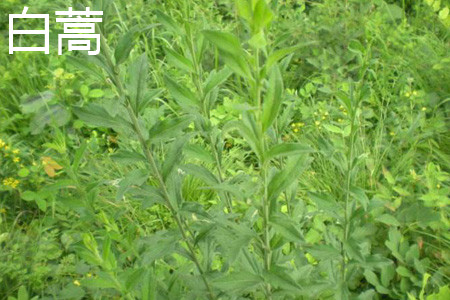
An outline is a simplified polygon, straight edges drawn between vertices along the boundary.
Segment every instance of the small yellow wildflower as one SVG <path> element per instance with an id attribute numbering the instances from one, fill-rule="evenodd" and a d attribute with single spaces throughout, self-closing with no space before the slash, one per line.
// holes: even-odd
<path id="1" fill-rule="evenodd" d="M 427 110 L 427 107 L 421 107 L 423 108 L 420 110 L 425 111 Z"/>
<path id="2" fill-rule="evenodd" d="M 325 112 L 325 116 L 329 116 L 329 112 Z"/>
<path id="3" fill-rule="evenodd" d="M 412 94 L 413 96 L 417 96 L 418 94 L 418 92 L 417 91 L 413 91 Z"/>
<path id="4" fill-rule="evenodd" d="M 4 147 L 7 152 L 10 148 L 10 147 L 6 145 L 5 147 Z"/>
<path id="5" fill-rule="evenodd" d="M 318 126 L 322 123 L 319 121 L 315 121 L 315 125 Z"/>
<path id="6" fill-rule="evenodd" d="M 296 123 L 292 123 L 291 126 L 293 128 L 294 128 L 298 125 Z"/>
<path id="7" fill-rule="evenodd" d="M 338 121 L 340 123 L 344 122 L 343 121 L 343 119 L 339 118 Z"/>
<path id="8" fill-rule="evenodd" d="M 92 274 L 91 273 L 87 273 L 87 277 L 90 278 L 92 277 Z"/>
<path id="9" fill-rule="evenodd" d="M 411 95 L 411 93 L 407 92 L 406 91 L 405 95 L 408 99 Z"/>
<path id="10" fill-rule="evenodd" d="M 75 77 L 74 74 L 70 73 L 68 73 L 64 75 L 64 79 L 69 80 L 74 78 Z"/>
<path id="11" fill-rule="evenodd" d="M 0 141 L 0 148 L 4 147 L 6 144 L 1 138 Z"/>
<path id="12" fill-rule="evenodd" d="M 391 131 L 390 134 L 390 136 L 395 136 L 397 134 L 395 132 Z"/>
<path id="13" fill-rule="evenodd" d="M 440 186 L 442 185 L 438 184 L 436 185 L 437 189 L 440 189 L 442 187 Z"/>
<path id="14" fill-rule="evenodd" d="M 14 163 L 16 163 L 20 162 L 20 158 L 18 157 L 14 157 L 13 160 Z"/>
<path id="15" fill-rule="evenodd" d="M 294 133 L 298 133 L 299 131 L 298 127 L 297 129 L 296 127 L 293 131 Z"/>
<path id="16" fill-rule="evenodd" d="M 74 280 L 73 283 L 74 285 L 79 286 L 82 284 L 77 280 Z"/>
<path id="17" fill-rule="evenodd" d="M 60 78 L 64 73 L 64 69 L 60 68 L 59 68 L 55 70 L 53 74 L 54 74 L 55 78 Z"/>
<path id="18" fill-rule="evenodd" d="M 299 122 L 295 124 L 299 127 L 301 127 L 305 126 L 305 123 L 301 122 Z"/>
<path id="19" fill-rule="evenodd" d="M 322 120 L 325 120 L 326 118 L 326 116 L 324 116 L 323 115 Z"/>
<path id="20" fill-rule="evenodd" d="M 14 154 L 19 154 L 20 152 L 20 150 L 19 149 L 15 149 L 11 152 Z"/>
<path id="21" fill-rule="evenodd" d="M 19 182 L 20 184 L 19 180 L 15 179 L 11 177 L 9 178 L 7 178 L 2 181 L 3 185 L 7 187 L 10 187 L 14 189 L 18 186 Z"/>

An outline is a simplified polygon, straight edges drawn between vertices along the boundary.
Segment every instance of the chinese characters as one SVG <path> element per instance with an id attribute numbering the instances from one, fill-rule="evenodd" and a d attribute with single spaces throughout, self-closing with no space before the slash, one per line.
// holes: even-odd
<path id="1" fill-rule="evenodd" d="M 86 50 L 89 55 L 96 55 L 100 53 L 100 34 L 95 34 L 95 23 L 102 22 L 102 18 L 97 16 L 103 16 L 103 11 L 92 11 L 87 6 L 85 11 L 74 11 L 70 6 L 67 11 L 56 11 L 55 16 L 64 16 L 56 19 L 56 23 L 64 23 L 64 33 L 58 35 L 58 55 L 62 55 L 63 42 L 67 41 L 68 51 L 81 50 Z M 9 14 L 9 54 L 20 51 L 41 51 L 49 55 L 49 14 L 27 14 L 28 7 L 24 7 L 22 14 Z M 14 47 L 14 35 L 44 35 L 44 46 L 40 47 Z M 45 30 L 14 30 L 14 20 L 22 18 L 44 19 L 45 23 Z M 91 40 L 95 41 L 95 46 L 91 47 Z"/>

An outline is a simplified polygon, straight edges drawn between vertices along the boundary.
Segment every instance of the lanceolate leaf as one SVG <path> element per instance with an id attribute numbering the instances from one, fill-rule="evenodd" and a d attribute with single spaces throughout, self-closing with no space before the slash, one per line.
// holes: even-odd
<path id="1" fill-rule="evenodd" d="M 189 116 L 182 116 L 180 117 L 168 118 L 155 124 L 150 130 L 149 134 L 150 138 L 153 142 L 159 141 L 163 139 L 168 139 L 180 136 L 181 132 L 192 122 L 192 118 Z"/>
<path id="2" fill-rule="evenodd" d="M 135 30 L 125 32 L 119 40 L 114 53 L 116 62 L 116 64 L 120 64 L 124 62 L 128 57 L 134 45 L 133 37 L 134 37 Z"/>
<path id="3" fill-rule="evenodd" d="M 283 82 L 282 78 L 281 73 L 278 67 L 274 67 L 270 75 L 269 84 L 266 95 L 264 99 L 263 110 L 262 122 L 263 126 L 263 131 L 266 131 L 272 124 L 278 115 L 282 102 Z"/>
<path id="4" fill-rule="evenodd" d="M 284 144 L 279 144 L 272 147 L 265 155 L 265 159 L 268 160 L 274 159 L 274 158 L 282 156 L 289 156 L 301 154 L 305 154 L 314 152 L 314 149 L 313 149 L 307 145 L 305 145 L 294 143 L 282 143 Z"/>
<path id="5" fill-rule="evenodd" d="M 130 131 L 132 129 L 131 124 L 120 116 L 117 116 L 113 118 L 109 115 L 105 109 L 98 105 L 91 103 L 85 107 L 81 108 L 75 107 L 73 109 L 74 113 L 82 120 L 86 123 L 93 126 L 110 128 L 126 130 Z"/>
<path id="6" fill-rule="evenodd" d="M 141 102 L 147 90 L 147 81 L 149 68 L 146 54 L 144 52 L 130 67 L 129 90 L 130 99 L 134 109 L 137 113 Z"/>
<path id="7" fill-rule="evenodd" d="M 230 293 L 232 292 L 236 292 L 249 291 L 255 289 L 259 284 L 263 283 L 263 279 L 259 276 L 251 273 L 240 271 L 231 274 L 224 277 L 218 278 L 214 280 L 213 285 L 218 288 L 225 291 Z"/>
<path id="8" fill-rule="evenodd" d="M 239 41 L 235 36 L 231 34 L 218 31 L 204 31 L 203 33 L 208 40 L 218 48 L 221 53 L 221 57 L 224 59 L 226 64 L 235 72 L 240 76 L 249 78 L 251 75 L 250 68 L 246 59 L 246 52 L 242 48 Z"/>
<path id="9" fill-rule="evenodd" d="M 195 95 L 191 90 L 170 78 L 170 77 L 166 76 L 165 78 L 165 82 L 168 89 L 170 93 L 174 99 L 181 107 L 186 109 L 189 110 L 193 107 L 197 107 L 199 102 L 199 101 Z"/>
<path id="10" fill-rule="evenodd" d="M 224 68 L 218 72 L 213 71 L 210 75 L 206 82 L 206 85 L 204 89 L 205 94 L 207 94 L 213 90 L 213 89 L 227 80 L 228 78 L 232 73 L 232 71 L 227 67 Z"/>
<path id="11" fill-rule="evenodd" d="M 174 50 L 167 48 L 165 48 L 165 50 L 167 57 L 169 61 L 173 66 L 185 71 L 194 73 L 195 71 L 193 64 L 190 60 Z"/>
<path id="12" fill-rule="evenodd" d="M 293 182 L 297 180 L 300 175 L 309 165 L 313 161 L 307 155 L 303 155 L 298 157 L 293 157 L 286 162 L 286 168 L 281 171 L 274 176 L 271 180 L 268 187 L 269 201 L 273 201 L 276 200 L 281 192 L 289 187 Z"/>

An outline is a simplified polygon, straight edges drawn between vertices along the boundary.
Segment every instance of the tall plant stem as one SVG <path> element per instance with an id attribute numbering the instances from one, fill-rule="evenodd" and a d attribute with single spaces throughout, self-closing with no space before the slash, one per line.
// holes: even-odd
<path id="1" fill-rule="evenodd" d="M 206 119 L 210 119 L 210 109 L 207 107 L 205 99 L 205 93 L 202 86 L 203 71 L 202 67 L 197 58 L 197 54 L 196 54 L 192 32 L 189 27 L 189 30 L 186 30 L 187 38 L 189 45 L 188 49 L 189 49 L 193 61 L 194 71 L 196 72 L 192 73 L 193 81 L 202 104 L 202 113 Z M 215 144 L 210 133 L 209 132 L 207 138 L 205 139 L 212 149 L 217 171 L 220 183 L 223 183 L 224 181 L 222 166 L 219 156 L 219 154 Z M 230 214 L 233 211 L 231 198 L 228 192 L 225 190 L 224 195 L 227 209 Z"/>
<path id="2" fill-rule="evenodd" d="M 137 114 L 134 110 L 131 102 L 125 91 L 121 80 L 117 72 L 117 68 L 113 63 L 111 54 L 106 44 L 103 48 L 109 66 L 115 71 L 112 80 L 118 91 L 119 95 L 125 99 L 125 104 L 127 111 L 132 123 L 133 128 L 138 138 L 140 144 L 151 170 L 156 178 L 162 191 L 165 203 L 177 225 L 180 233 L 188 249 L 191 258 L 197 269 L 208 292 L 209 299 L 215 299 L 211 286 L 206 278 L 205 273 L 200 263 L 196 253 L 195 248 L 188 235 L 189 229 L 185 228 L 184 221 L 172 204 L 170 200 L 170 196 L 163 178 L 148 144 L 143 135 L 139 125 Z"/>
<path id="3" fill-rule="evenodd" d="M 262 245 L 264 256 L 264 267 L 266 271 L 270 271 L 272 253 L 270 245 L 270 227 L 269 223 L 270 213 L 269 211 L 270 207 L 268 196 L 268 168 L 267 163 L 263 161 L 263 157 L 260 157 L 260 176 L 262 179 L 264 192 L 263 193 L 261 204 L 263 217 L 263 245 Z M 262 121 L 262 115 L 263 113 L 262 108 L 261 85 L 260 70 L 261 72 L 260 61 L 260 54 L 259 49 L 256 49 L 254 56 L 255 61 L 254 72 L 255 79 L 254 84 L 254 97 L 255 105 L 257 105 L 257 119 L 258 125 L 261 131 L 260 140 L 261 146 L 264 152 L 266 148 L 266 143 L 264 134 L 262 131 L 263 126 Z M 268 299 L 272 299 L 271 290 L 271 285 L 267 282 L 265 287 L 266 291 L 266 295 Z"/>

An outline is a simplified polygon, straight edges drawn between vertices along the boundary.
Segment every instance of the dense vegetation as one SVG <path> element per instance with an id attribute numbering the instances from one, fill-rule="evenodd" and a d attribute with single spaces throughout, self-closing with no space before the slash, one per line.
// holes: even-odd
<path id="1" fill-rule="evenodd" d="M 449 299 L 450 260 L 448 99 L 450 95 L 449 6 L 438 0 L 237 0 L 132 0 L 67 1 L 5 0 L 0 2 L 0 272 L 0 299 L 441 299 Z M 54 11 L 70 7 L 104 11 L 103 22 L 96 31 L 102 34 L 101 55 L 89 57 L 78 51 L 56 55 L 57 35 L 63 27 L 54 23 Z M 31 13 L 49 13 L 51 17 L 51 54 L 24 52 L 8 55 L 8 14 L 21 12 L 25 4 Z"/>

